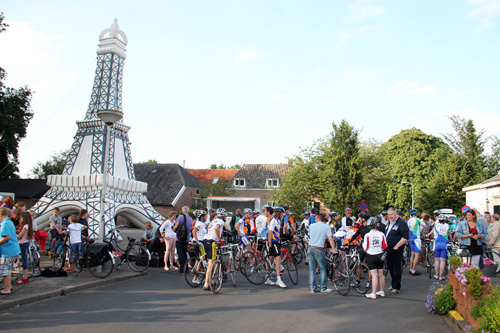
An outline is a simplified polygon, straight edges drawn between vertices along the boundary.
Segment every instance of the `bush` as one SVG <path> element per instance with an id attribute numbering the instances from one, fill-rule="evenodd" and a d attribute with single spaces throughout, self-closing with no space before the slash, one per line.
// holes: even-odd
<path id="1" fill-rule="evenodd" d="M 490 294 L 484 297 L 483 301 L 479 303 L 479 304 L 472 308 L 471 313 L 473 316 L 473 318 L 481 318 L 480 323 L 480 327 L 475 331 L 479 332 L 483 332 L 500 333 L 500 294 L 499 285 L 495 289 L 491 290 Z"/>
<path id="2" fill-rule="evenodd" d="M 433 303 L 436 314 L 444 315 L 455 308 L 456 303 L 453 297 L 453 289 L 451 285 L 447 284 L 444 288 L 438 289 L 438 292 L 435 298 Z"/>
<path id="3" fill-rule="evenodd" d="M 462 258 L 458 256 L 452 256 L 449 261 L 450 269 L 450 271 L 454 274 L 457 268 L 462 266 Z"/>
<path id="4" fill-rule="evenodd" d="M 482 298 L 483 294 L 483 289 L 482 285 L 486 284 L 485 283 L 481 278 L 482 275 L 480 270 L 477 268 L 472 268 L 468 270 L 464 272 L 464 274 L 468 282 L 468 292 L 472 295 L 474 299 L 479 300 Z"/>

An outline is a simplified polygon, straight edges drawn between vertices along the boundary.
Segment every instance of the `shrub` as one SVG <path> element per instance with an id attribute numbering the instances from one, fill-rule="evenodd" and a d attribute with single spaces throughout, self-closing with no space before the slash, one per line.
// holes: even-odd
<path id="1" fill-rule="evenodd" d="M 457 268 L 462 266 L 462 258 L 458 256 L 452 256 L 449 261 L 450 269 L 451 273 L 455 274 L 455 271 Z"/>
<path id="2" fill-rule="evenodd" d="M 471 310 L 471 316 L 473 311 L 476 319 L 481 317 L 480 326 L 477 332 L 483 332 L 500 333 L 500 292 L 498 284 L 495 289 L 491 290 L 490 294 L 484 297 L 483 301 L 481 302 Z M 479 309 L 474 309 L 477 307 Z"/>
<path id="3" fill-rule="evenodd" d="M 483 289 L 482 285 L 486 284 L 485 283 L 483 279 L 481 279 L 482 273 L 481 275 L 481 271 L 477 268 L 472 268 L 470 269 L 465 271 L 464 274 L 468 284 L 468 292 L 472 295 L 474 299 L 479 300 L 482 298 L 483 294 Z"/>
<path id="4" fill-rule="evenodd" d="M 453 290 L 452 285 L 448 284 L 443 288 L 439 289 L 434 301 L 433 305 L 435 310 L 437 314 L 444 315 L 455 308 L 456 303 L 453 297 Z"/>

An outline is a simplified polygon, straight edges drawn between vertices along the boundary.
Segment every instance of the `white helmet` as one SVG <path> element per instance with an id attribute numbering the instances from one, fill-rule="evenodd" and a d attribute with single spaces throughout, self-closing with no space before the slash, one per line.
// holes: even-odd
<path id="1" fill-rule="evenodd" d="M 217 216 L 226 216 L 227 214 L 226 209 L 224 208 L 218 208 L 216 212 Z"/>
<path id="2" fill-rule="evenodd" d="M 252 209 L 250 208 L 245 208 L 244 210 L 244 214 L 248 214 L 247 213 L 251 215 L 252 213 Z"/>

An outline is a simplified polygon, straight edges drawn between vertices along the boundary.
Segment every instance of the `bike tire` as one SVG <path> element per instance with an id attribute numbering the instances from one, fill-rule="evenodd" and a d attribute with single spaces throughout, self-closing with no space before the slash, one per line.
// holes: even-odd
<path id="1" fill-rule="evenodd" d="M 148 269 L 150 260 L 151 260 L 151 256 L 149 250 L 144 246 L 138 243 L 133 243 L 124 254 L 126 258 L 128 264 L 131 269 L 136 272 L 143 272 Z"/>
<path id="2" fill-rule="evenodd" d="M 298 281 L 298 271 L 297 266 L 296 264 L 292 262 L 288 262 L 287 269 L 291 282 L 295 285 L 297 285 Z M 289 261 L 288 259 L 287 261 Z"/>
<path id="3" fill-rule="evenodd" d="M 183 274 L 185 279 L 187 283 L 190 287 L 196 288 L 203 284 L 204 283 L 205 271 L 203 270 L 198 270 L 196 269 L 196 265 L 199 261 L 195 258 L 188 258 L 190 259 L 185 262 L 183 269 Z M 200 278 L 202 282 L 198 283 L 193 280 L 196 278 Z M 200 261 L 199 266 L 203 267 L 203 265 Z"/>
<path id="4" fill-rule="evenodd" d="M 102 253 L 87 253 L 86 260 L 86 264 L 89 271 L 94 277 L 99 278 L 105 278 L 109 276 L 113 271 L 115 262 L 113 254 L 109 251 L 106 251 Z"/>
<path id="5" fill-rule="evenodd" d="M 233 264 L 234 259 L 231 259 L 231 260 L 228 266 L 229 270 L 229 274 L 228 272 L 231 281 L 233 285 L 233 287 L 236 287 L 237 282 L 236 281 L 236 271 L 234 267 L 234 262 Z"/>
<path id="6" fill-rule="evenodd" d="M 30 264 L 31 272 L 32 276 L 37 276 L 41 274 L 40 265 L 40 255 L 38 251 L 36 250 L 31 250 L 30 253 L 31 253 L 30 260 Z"/>
<path id="7" fill-rule="evenodd" d="M 360 273 L 360 282 L 359 286 L 356 286 L 356 290 L 361 294 L 366 294 L 371 287 L 371 283 L 372 283 L 371 279 L 371 275 L 368 266 L 364 263 L 358 263 L 357 269 Z"/>
<path id="8" fill-rule="evenodd" d="M 345 262 L 338 262 L 331 265 L 332 273 L 331 271 L 332 280 L 331 280 L 334 287 L 340 295 L 345 296 L 349 293 L 350 285 L 350 277 L 348 272 L 345 266 Z"/>
<path id="9" fill-rule="evenodd" d="M 55 271 L 57 271 L 61 270 L 64 266 L 66 259 L 67 251 L 66 247 L 62 244 L 57 244 L 53 253 L 53 267 Z"/>
<path id="10" fill-rule="evenodd" d="M 270 265 L 267 259 L 259 255 L 255 255 L 247 260 L 245 268 L 246 276 L 247 280 L 251 283 L 255 285 L 261 285 L 264 283 L 270 272 Z"/>
<path id="11" fill-rule="evenodd" d="M 220 261 L 216 260 L 213 264 L 212 268 L 211 279 L 210 287 L 212 292 L 215 294 L 219 293 L 221 289 L 222 285 L 222 266 Z"/>

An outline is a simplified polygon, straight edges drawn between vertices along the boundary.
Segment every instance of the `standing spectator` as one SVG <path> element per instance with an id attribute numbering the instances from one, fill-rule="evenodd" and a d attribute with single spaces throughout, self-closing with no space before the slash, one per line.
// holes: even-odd
<path id="1" fill-rule="evenodd" d="M 500 218 L 499 214 L 494 214 L 492 217 L 492 222 L 490 225 L 490 231 L 488 232 L 487 239 L 488 247 L 491 249 L 496 248 L 498 244 L 499 246 L 500 244 Z M 496 257 L 490 258 L 495 261 L 500 262 L 500 257 L 494 256 Z"/>
<path id="2" fill-rule="evenodd" d="M 309 225 L 311 225 L 315 223 L 317 215 L 319 214 L 319 209 L 315 207 L 314 206 L 311 210 L 311 215 L 309 221 Z"/>
<path id="3" fill-rule="evenodd" d="M 23 276 L 22 278 L 16 281 L 16 284 L 20 284 L 27 283 L 29 279 L 28 275 L 29 271 L 29 249 L 30 243 L 33 237 L 33 229 L 31 215 L 27 212 L 23 212 L 20 217 L 20 231 L 17 236 L 22 258 Z"/>
<path id="4" fill-rule="evenodd" d="M 242 217 L 240 209 L 236 209 L 235 215 L 231 218 L 230 222 L 231 238 L 233 243 L 235 243 L 237 238 L 238 232 L 236 229 L 236 225 Z"/>
<path id="5" fill-rule="evenodd" d="M 345 215 L 342 219 L 342 227 L 349 227 L 353 226 L 354 222 L 352 218 L 352 211 L 350 208 L 346 208 L 345 211 Z"/>
<path id="6" fill-rule="evenodd" d="M 385 232 L 387 244 L 387 264 L 391 277 L 391 287 L 389 291 L 394 294 L 399 294 L 401 291 L 401 281 L 402 271 L 401 266 L 404 248 L 405 243 L 409 240 L 409 228 L 405 221 L 399 216 L 395 209 L 391 207 L 388 211 L 388 216 L 389 222 Z"/>
<path id="7" fill-rule="evenodd" d="M 12 291 L 11 278 L 12 268 L 17 256 L 21 253 L 14 225 L 9 217 L 11 214 L 11 210 L 5 206 L 0 209 L 0 276 L 2 276 L 4 285 L 2 290 L 0 290 L 0 295 L 9 295 Z"/>
<path id="8" fill-rule="evenodd" d="M 88 211 L 85 209 L 81 209 L 78 215 L 78 223 L 86 227 L 87 228 L 82 229 L 82 241 L 86 240 L 88 237 L 88 220 L 87 222 L 88 215 Z"/>
<path id="9" fill-rule="evenodd" d="M 324 247 L 327 238 L 331 246 L 330 252 L 335 252 L 335 247 L 331 230 L 329 226 L 325 222 L 325 214 L 318 214 L 317 218 L 317 222 L 310 226 L 309 232 L 310 238 L 307 252 L 309 259 L 309 281 L 311 293 L 315 293 L 317 285 L 316 274 L 317 266 L 319 266 L 320 274 L 320 279 L 319 284 L 320 288 L 320 292 L 325 293 L 333 292 L 327 286 L 327 280 L 325 248 Z"/>
<path id="10" fill-rule="evenodd" d="M 169 268 L 168 264 L 170 261 L 170 269 L 179 270 L 179 268 L 175 267 L 174 262 L 175 264 L 175 256 L 176 234 L 172 228 L 175 222 L 177 215 L 178 214 L 174 211 L 168 213 L 168 220 L 165 221 L 160 228 L 160 233 L 164 240 L 165 245 L 164 264 L 164 270 L 168 272 Z M 180 266 L 180 269 L 183 269 L 184 266 Z"/>
<path id="11" fill-rule="evenodd" d="M 481 241 L 482 252 L 483 254 L 487 252 L 488 250 L 486 238 L 487 238 L 488 228 L 488 222 L 485 216 L 481 215 L 478 210 L 477 208 L 473 208 L 473 212 L 474 211 L 476 215 L 476 219 L 477 223 L 481 225 L 485 231 L 485 236 L 482 237 L 483 241 Z M 479 268 L 484 269 L 483 256 L 481 255 L 480 257 Z"/>
<path id="12" fill-rule="evenodd" d="M 367 298 L 372 299 L 376 299 L 376 296 L 385 297 L 385 279 L 383 273 L 384 260 L 382 258 L 384 252 L 387 247 L 385 235 L 379 231 L 379 222 L 374 218 L 370 218 L 367 222 L 368 229 L 369 227 L 371 231 L 364 235 L 363 248 L 366 254 L 366 261 L 369 268 L 372 282 L 372 292 L 366 295 Z M 380 291 L 377 291 L 378 287 L 380 287 Z"/>
<path id="13" fill-rule="evenodd" d="M 7 196 L 3 198 L 3 203 L 1 207 L 3 207 L 7 208 L 11 211 L 11 215 L 14 207 L 14 201 L 12 197 L 8 196 Z"/>
<path id="14" fill-rule="evenodd" d="M 456 230 L 456 236 L 460 241 L 460 243 L 466 246 L 471 256 L 471 265 L 475 267 L 479 268 L 480 262 L 480 258 L 483 252 L 482 249 L 482 243 L 481 239 L 486 240 L 486 231 L 481 224 L 477 222 L 477 218 L 475 213 L 472 209 L 466 212 L 466 220 L 459 223 Z"/>
<path id="15" fill-rule="evenodd" d="M 76 269 L 78 269 L 77 264 L 78 260 L 81 256 L 82 232 L 86 227 L 78 222 L 79 220 L 77 214 L 69 216 L 69 224 L 67 228 L 69 233 L 70 249 L 70 256 L 69 267 L 65 268 L 65 271 L 69 272 L 73 272 L 74 268 L 72 266 L 74 265 Z"/>
<path id="16" fill-rule="evenodd" d="M 185 263 L 187 260 L 187 252 L 189 235 L 191 235 L 191 230 L 193 222 L 192 218 L 189 215 L 189 207 L 185 205 L 182 209 L 182 214 L 178 217 L 173 229 L 176 233 L 177 237 L 176 246 L 177 253 L 179 261 L 179 267 L 183 268 Z"/>

